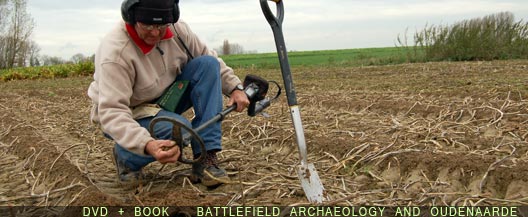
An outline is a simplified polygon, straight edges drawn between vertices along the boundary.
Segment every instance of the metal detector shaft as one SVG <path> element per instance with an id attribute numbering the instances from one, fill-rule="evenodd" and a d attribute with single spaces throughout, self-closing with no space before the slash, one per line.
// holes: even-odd
<path id="1" fill-rule="evenodd" d="M 221 112 L 206 122 L 194 129 L 196 131 L 194 132 L 199 132 L 204 129 L 213 124 L 224 119 L 226 115 L 235 110 L 237 106 L 238 105 L 234 104 L 233 105 L 225 109 Z M 190 138 L 191 136 L 190 134 L 186 133 L 183 137 L 184 140 L 186 140 Z"/>

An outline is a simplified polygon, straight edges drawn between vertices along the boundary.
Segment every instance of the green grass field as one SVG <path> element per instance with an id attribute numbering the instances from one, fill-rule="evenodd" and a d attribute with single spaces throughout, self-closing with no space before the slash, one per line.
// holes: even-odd
<path id="1" fill-rule="evenodd" d="M 342 66 L 382 65 L 403 63 L 403 62 L 407 61 L 407 50 L 410 48 L 387 47 L 383 48 L 369 48 L 353 49 L 333 50 L 311 51 L 304 51 L 288 52 L 288 56 L 289 62 L 292 67 L 299 66 L 319 66 L 323 65 Z M 264 53 L 262 54 L 245 54 L 221 56 L 222 59 L 230 66 L 236 68 L 264 68 L 266 69 L 279 67 L 279 63 L 277 53 Z"/>
<path id="2" fill-rule="evenodd" d="M 323 66 L 355 66 L 396 64 L 408 62 L 408 51 L 412 48 L 390 47 L 383 48 L 369 48 L 353 49 L 333 50 L 288 52 L 289 62 L 291 67 L 298 67 L 302 66 L 306 67 Z M 65 77 L 89 75 L 93 74 L 94 66 L 91 62 L 86 62 L 77 64 L 68 64 L 51 66 L 31 67 L 26 67 L 4 70 L 0 70 L 0 81 L 48 78 Z M 280 67 L 277 53 L 264 53 L 260 54 L 250 54 L 232 55 L 220 56 L 229 66 L 236 68 L 271 69 Z"/>

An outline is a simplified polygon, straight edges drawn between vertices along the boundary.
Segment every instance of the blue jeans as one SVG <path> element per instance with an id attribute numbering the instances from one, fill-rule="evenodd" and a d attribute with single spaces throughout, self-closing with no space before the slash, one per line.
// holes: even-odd
<path id="1" fill-rule="evenodd" d="M 136 121 L 143 127 L 148 129 L 150 122 L 156 117 L 170 117 L 179 120 L 194 129 L 212 118 L 222 111 L 223 102 L 219 62 L 215 57 L 209 56 L 202 56 L 194 59 L 189 62 L 183 67 L 182 72 L 175 80 L 185 80 L 189 81 L 188 86 L 177 107 L 175 113 L 163 110 L 160 111 L 156 116 L 144 118 Z M 132 171 L 137 171 L 151 162 L 155 161 L 155 158 L 151 156 L 142 156 L 131 152 L 123 148 L 119 145 L 115 144 L 118 160 L 123 163 Z M 204 142 L 207 151 L 212 150 L 221 150 L 221 122 L 219 121 L 202 130 L 198 133 Z M 172 124 L 165 122 L 158 122 L 154 127 L 154 133 L 157 138 L 163 140 L 172 138 Z M 191 123 L 180 114 L 192 107 L 194 108 L 195 116 Z M 201 153 L 200 147 L 194 142 L 191 143 L 193 154 L 197 155 Z"/>

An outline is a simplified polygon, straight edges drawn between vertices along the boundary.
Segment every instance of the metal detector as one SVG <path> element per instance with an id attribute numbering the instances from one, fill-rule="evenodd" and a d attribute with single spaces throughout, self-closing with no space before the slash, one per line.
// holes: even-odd
<path id="1" fill-rule="evenodd" d="M 180 147 L 181 153 L 178 161 L 187 164 L 192 164 L 201 162 L 205 159 L 206 151 L 205 145 L 198 132 L 219 121 L 222 121 L 226 116 L 228 114 L 235 110 L 237 105 L 235 104 L 226 108 L 218 114 L 209 120 L 194 129 L 186 125 L 182 122 L 176 119 L 169 117 L 157 117 L 152 120 L 149 126 L 149 133 L 156 139 L 154 132 L 154 126 L 160 122 L 168 122 L 173 125 L 172 132 L 172 139 Z M 250 102 L 248 109 L 248 116 L 255 116 L 271 105 L 271 102 L 277 99 L 281 93 L 281 89 L 277 82 L 271 81 L 267 81 L 255 75 L 246 75 L 244 82 L 244 91 Z M 186 158 L 183 152 L 185 147 L 188 147 L 193 139 L 199 146 L 201 152 L 199 157 L 192 160 Z M 278 89 L 276 95 L 272 98 L 268 98 L 266 97 L 269 87 L 269 83 L 276 84 Z"/>

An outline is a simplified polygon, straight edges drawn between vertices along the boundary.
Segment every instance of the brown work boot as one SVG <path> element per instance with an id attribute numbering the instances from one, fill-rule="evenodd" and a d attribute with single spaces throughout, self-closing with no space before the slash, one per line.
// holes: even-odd
<path id="1" fill-rule="evenodd" d="M 215 187 L 220 185 L 224 183 L 228 183 L 230 180 L 228 176 L 226 171 L 218 166 L 218 159 L 215 151 L 208 151 L 204 160 L 201 162 L 194 163 L 192 166 L 192 173 L 190 179 L 196 183 L 200 182 L 204 185 L 208 187 Z"/>

